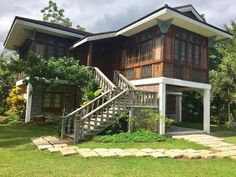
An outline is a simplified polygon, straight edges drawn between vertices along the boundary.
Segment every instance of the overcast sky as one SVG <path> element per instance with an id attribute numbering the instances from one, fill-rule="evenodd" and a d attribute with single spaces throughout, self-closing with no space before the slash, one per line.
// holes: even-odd
<path id="1" fill-rule="evenodd" d="M 230 20 L 236 19 L 236 1 L 234 0 L 189 0 L 165 0 L 167 1 L 161 0 L 54 0 L 59 6 L 65 8 L 65 16 L 71 19 L 74 27 L 78 24 L 90 32 L 98 32 L 115 30 L 147 14 L 159 8 L 165 4 L 167 4 L 172 7 L 184 5 L 188 4 L 192 4 L 200 14 L 205 14 L 207 22 L 216 26 L 221 27 L 225 24 L 229 24 Z M 0 53 L 3 48 L 3 43 L 9 30 L 15 16 L 21 16 L 41 20 L 43 15 L 39 11 L 48 4 L 48 0 L 0 0 Z"/>

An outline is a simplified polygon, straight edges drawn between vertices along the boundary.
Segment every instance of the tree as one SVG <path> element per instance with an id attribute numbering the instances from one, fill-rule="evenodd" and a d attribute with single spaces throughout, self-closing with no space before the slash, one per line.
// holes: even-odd
<path id="1" fill-rule="evenodd" d="M 68 17 L 67 19 L 64 15 L 64 9 L 59 9 L 56 3 L 50 0 L 48 6 L 42 9 L 41 12 L 42 14 L 43 12 L 43 20 L 49 22 L 60 24 L 67 27 L 71 27 L 72 25 L 72 23 Z"/>
<path id="2" fill-rule="evenodd" d="M 0 56 L 0 114 L 4 113 L 8 108 L 7 101 L 6 103 L 6 98 L 8 97 L 10 89 L 12 88 L 15 83 L 15 75 L 10 71 L 9 71 L 7 67 L 9 63 L 9 60 L 2 56 Z"/>
<path id="3" fill-rule="evenodd" d="M 227 39 L 216 43 L 211 51 L 210 59 L 211 61 L 210 82 L 212 86 L 212 97 L 213 99 L 212 104 L 212 108 L 213 114 L 221 120 L 231 122 L 236 112 L 234 111 L 236 107 L 236 50 L 235 52 L 236 46 L 236 38 L 235 40 L 236 32 L 236 23 L 233 21 L 231 21 L 231 26 L 226 26 L 225 24 L 225 29 L 233 34 L 233 39 L 231 40 Z"/>
<path id="4" fill-rule="evenodd" d="M 64 10 L 62 7 L 61 9 L 57 6 L 56 2 L 54 2 L 51 0 L 49 0 L 49 2 L 48 6 L 41 9 L 41 13 L 43 13 L 43 21 L 51 22 L 53 23 L 60 24 L 67 27 L 72 27 L 72 23 L 70 19 L 64 15 Z M 77 28 L 79 30 L 85 31 L 85 28 L 81 27 L 78 23 Z"/>

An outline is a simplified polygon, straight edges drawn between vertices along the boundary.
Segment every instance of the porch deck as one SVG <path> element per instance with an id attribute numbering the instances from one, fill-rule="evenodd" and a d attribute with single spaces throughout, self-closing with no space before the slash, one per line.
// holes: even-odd
<path id="1" fill-rule="evenodd" d="M 195 134 L 203 134 L 208 133 L 202 130 L 189 128 L 181 127 L 172 126 L 166 129 L 166 135 L 172 135 L 170 136 L 175 135 L 180 135 Z"/>

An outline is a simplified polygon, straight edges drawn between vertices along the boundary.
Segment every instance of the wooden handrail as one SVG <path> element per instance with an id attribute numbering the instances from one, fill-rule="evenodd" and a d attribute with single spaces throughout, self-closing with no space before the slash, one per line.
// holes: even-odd
<path id="1" fill-rule="evenodd" d="M 129 90 L 125 90 L 121 92 L 120 93 L 113 97 L 102 105 L 98 107 L 92 111 L 88 114 L 81 118 L 83 119 L 80 120 L 83 120 L 90 116 L 104 107 L 111 103 L 126 92 Z"/>
<path id="2" fill-rule="evenodd" d="M 98 81 L 101 88 L 106 91 L 109 90 L 113 90 L 117 87 L 102 73 L 104 72 L 102 72 L 96 67 L 89 67 L 93 70 L 93 74 L 96 80 Z"/>
<path id="3" fill-rule="evenodd" d="M 129 80 L 118 71 L 114 71 L 114 82 L 122 89 L 137 89 Z"/>
<path id="4" fill-rule="evenodd" d="M 86 109 L 87 107 L 91 106 L 92 103 L 96 102 L 96 101 L 101 99 L 102 98 L 106 95 L 112 92 L 110 91 L 108 91 L 104 93 L 94 99 L 85 105 L 80 107 L 80 108 L 77 109 L 70 113 L 65 116 L 60 117 L 62 118 L 66 118 L 71 116 L 77 113 L 82 110 Z"/>

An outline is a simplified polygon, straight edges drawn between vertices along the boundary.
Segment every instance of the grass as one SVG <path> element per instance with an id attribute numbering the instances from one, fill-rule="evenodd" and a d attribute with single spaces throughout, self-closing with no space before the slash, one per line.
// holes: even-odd
<path id="1" fill-rule="evenodd" d="M 235 161 L 230 159 L 188 160 L 156 159 L 149 157 L 142 158 L 134 157 L 130 157 L 120 158 L 116 157 L 110 158 L 83 158 L 78 155 L 64 157 L 58 153 L 50 153 L 47 151 L 38 151 L 31 142 L 30 138 L 45 135 L 57 135 L 54 126 L 25 125 L 19 124 L 13 124 L 9 125 L 0 125 L 0 177 L 23 177 L 27 176 L 34 177 L 86 177 L 124 177 L 122 176 L 131 177 L 187 177 L 191 176 L 200 177 L 213 177 L 236 176 Z M 118 144 L 89 142 L 77 145 L 80 147 L 119 147 L 123 148 L 130 147 L 143 148 L 141 147 L 164 148 L 196 148 L 198 145 L 184 141 L 167 139 L 167 141 L 158 143 L 124 143 Z"/>
<path id="2" fill-rule="evenodd" d="M 201 130 L 203 130 L 203 125 L 202 123 L 188 122 L 180 122 L 182 123 L 177 123 L 176 126 L 190 128 Z M 229 128 L 228 128 L 225 126 L 218 126 L 215 124 L 211 124 L 211 132 L 218 132 L 223 131 L 221 132 L 228 131 L 235 131 L 235 127 Z"/>

